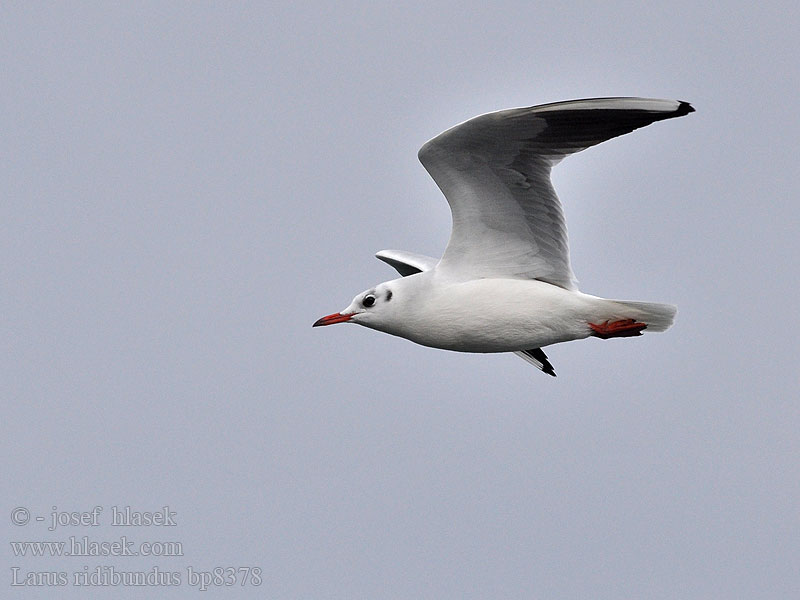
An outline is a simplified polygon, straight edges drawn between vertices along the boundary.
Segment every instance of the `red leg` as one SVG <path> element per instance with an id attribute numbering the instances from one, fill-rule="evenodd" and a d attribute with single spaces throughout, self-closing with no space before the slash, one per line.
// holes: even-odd
<path id="1" fill-rule="evenodd" d="M 633 319 L 626 319 L 612 322 L 606 321 L 600 324 L 589 323 L 590 328 L 594 331 L 593 335 L 603 339 L 608 339 L 614 337 L 626 337 L 639 336 L 643 330 L 648 326 L 645 323 L 637 322 Z"/>

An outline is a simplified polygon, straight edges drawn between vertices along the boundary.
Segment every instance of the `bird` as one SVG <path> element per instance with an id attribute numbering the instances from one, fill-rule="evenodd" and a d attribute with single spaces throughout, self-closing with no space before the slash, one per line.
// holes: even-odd
<path id="1" fill-rule="evenodd" d="M 362 291 L 345 309 L 318 319 L 312 327 L 351 322 L 430 347 L 469 353 L 514 353 L 550 376 L 557 375 L 543 348 L 554 344 L 593 337 L 604 339 L 639 336 L 645 332 L 663 332 L 671 326 L 678 308 L 669 304 L 608 299 L 580 292 L 571 264 L 564 211 L 551 182 L 551 169 L 567 156 L 661 120 L 684 116 L 696 110 L 686 101 L 627 97 L 572 100 L 498 111 L 476 116 L 439 134 L 421 147 L 417 156 L 450 204 L 453 230 L 441 259 L 399 250 L 383 250 L 374 255 L 394 268 L 402 276 Z"/>

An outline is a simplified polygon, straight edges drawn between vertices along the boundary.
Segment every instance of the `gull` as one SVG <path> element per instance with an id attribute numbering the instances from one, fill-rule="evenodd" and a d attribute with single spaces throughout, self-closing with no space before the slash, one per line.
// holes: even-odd
<path id="1" fill-rule="evenodd" d="M 592 336 L 603 339 L 639 336 L 644 332 L 662 332 L 671 327 L 677 307 L 666 304 L 607 299 L 580 292 L 570 263 L 567 231 L 562 207 L 550 180 L 551 168 L 567 156 L 652 123 L 693 113 L 690 103 L 672 100 L 616 97 L 576 100 L 499 111 L 477 116 L 443 132 L 424 144 L 417 155 L 448 201 L 452 215 L 452 234 L 441 259 L 398 250 L 382 250 L 375 256 L 395 268 L 402 277 L 375 286 L 357 295 L 346 309 L 320 318 L 313 327 L 351 322 L 435 348 L 472 353 L 513 352 L 547 374 L 556 374 L 542 347 Z"/>

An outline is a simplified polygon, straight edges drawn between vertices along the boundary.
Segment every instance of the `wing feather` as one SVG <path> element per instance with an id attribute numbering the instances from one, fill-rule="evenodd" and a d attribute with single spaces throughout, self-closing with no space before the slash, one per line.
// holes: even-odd
<path id="1" fill-rule="evenodd" d="M 394 268 L 404 277 L 424 271 L 432 270 L 440 260 L 438 259 L 424 255 L 404 251 L 387 249 L 377 252 L 375 256 L 380 260 L 388 264 Z"/>
<path id="2" fill-rule="evenodd" d="M 602 98 L 563 102 L 496 112 L 478 116 L 448 130 L 426 143 L 419 152 L 419 159 L 445 195 L 452 211 L 453 227 L 447 248 L 437 268 L 457 277 L 506 277 L 542 280 L 570 290 L 577 289 L 577 283 L 571 268 L 566 223 L 561 205 L 550 180 L 551 168 L 566 156 L 660 120 L 682 116 L 694 110 L 687 102 L 633 98 Z"/>

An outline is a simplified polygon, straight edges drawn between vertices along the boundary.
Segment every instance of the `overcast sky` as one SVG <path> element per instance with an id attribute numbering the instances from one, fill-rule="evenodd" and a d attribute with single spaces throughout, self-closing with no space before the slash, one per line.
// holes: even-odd
<path id="1" fill-rule="evenodd" d="M 566 3 L 457 1 L 417 3 L 4 3 L 0 10 L 3 83 L 0 110 L 2 396 L 4 587 L 35 571 L 66 572 L 68 586 L 13 586 L 13 598 L 198 597 L 188 573 L 221 567 L 259 567 L 263 582 L 207 592 L 221 598 L 342 599 L 618 599 L 783 599 L 800 596 L 800 380 L 798 373 L 798 138 L 798 10 L 794 3 Z M 587 294 L 678 304 L 677 324 L 667 333 L 631 339 L 577 341 L 547 349 L 559 376 L 552 379 L 514 356 L 447 353 L 350 325 L 311 329 L 317 317 L 345 308 L 356 293 L 397 275 L 372 255 L 385 247 L 440 255 L 450 232 L 448 205 L 415 157 L 421 143 L 454 124 L 487 111 L 583 97 L 619 95 L 673 98 L 692 102 L 698 112 L 635 132 L 572 157 L 553 172 L 569 225 L 574 270 Z M 20 557 L 8 542 L 81 539 L 182 542 L 183 557 Z M 78 587 L 73 573 L 108 570 L 178 572 L 182 581 L 174 587 Z M 110 527 L 113 506 L 153 512 L 169 505 L 177 526 Z M 103 507 L 99 524 L 47 528 L 53 508 L 80 513 Z"/>

